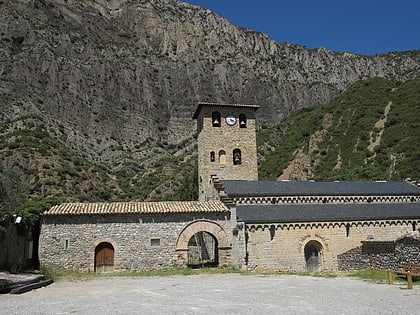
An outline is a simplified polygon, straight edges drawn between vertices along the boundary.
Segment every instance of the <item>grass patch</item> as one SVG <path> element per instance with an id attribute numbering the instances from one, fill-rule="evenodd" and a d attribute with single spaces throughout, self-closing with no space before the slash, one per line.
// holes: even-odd
<path id="1" fill-rule="evenodd" d="M 361 270 L 345 272 L 345 276 L 353 278 L 355 278 L 363 280 L 372 280 L 372 271 L 369 269 L 365 270 Z M 380 283 L 388 283 L 388 278 L 387 271 L 380 270 L 376 270 L 376 278 L 375 282 Z M 397 276 L 395 272 L 393 272 L 392 275 L 393 283 L 402 284 L 407 283 L 407 279 L 406 278 Z M 414 280 L 412 285 L 420 285 L 420 281 L 418 280 Z"/>
<path id="2" fill-rule="evenodd" d="M 125 271 L 105 273 L 87 272 L 65 271 L 59 271 L 46 267 L 42 267 L 41 272 L 47 279 L 51 279 L 55 282 L 66 281 L 85 281 L 97 279 L 117 277 L 166 277 L 179 275 L 190 276 L 188 275 L 207 274 L 222 274 L 243 273 L 235 268 L 204 268 L 194 269 L 190 268 L 178 269 L 170 269 L 150 271 Z"/>
<path id="3" fill-rule="evenodd" d="M 41 272 L 47 279 L 51 279 L 56 282 L 65 281 L 85 281 L 99 279 L 118 277 L 156 277 L 185 276 L 205 274 L 232 274 L 268 276 L 287 276 L 291 275 L 300 276 L 307 276 L 325 278 L 353 278 L 368 281 L 372 281 L 372 274 L 371 269 L 351 271 L 331 271 L 309 272 L 253 272 L 243 271 L 233 268 L 203 268 L 195 269 L 191 268 L 177 269 L 170 269 L 150 271 L 126 271 L 105 273 L 87 272 L 63 271 L 57 271 L 50 268 L 42 267 Z M 376 270 L 376 283 L 388 283 L 387 271 Z M 398 276 L 393 272 L 393 283 L 398 284 L 403 284 L 407 283 L 407 279 Z M 413 281 L 413 285 L 420 285 L 420 280 Z"/>

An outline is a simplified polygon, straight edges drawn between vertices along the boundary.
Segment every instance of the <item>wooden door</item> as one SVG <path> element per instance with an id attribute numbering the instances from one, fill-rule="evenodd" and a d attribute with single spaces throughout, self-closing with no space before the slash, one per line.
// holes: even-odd
<path id="1" fill-rule="evenodd" d="M 114 250 L 113 246 L 109 243 L 102 243 L 97 246 L 97 247 L 95 251 L 95 271 L 98 272 L 106 272 L 113 271 L 114 267 Z"/>

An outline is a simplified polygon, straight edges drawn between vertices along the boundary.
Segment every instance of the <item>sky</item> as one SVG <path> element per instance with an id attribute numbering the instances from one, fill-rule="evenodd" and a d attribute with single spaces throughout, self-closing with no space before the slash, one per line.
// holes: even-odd
<path id="1" fill-rule="evenodd" d="M 235 25 L 257 31 L 262 31 L 278 43 L 288 42 L 310 48 L 324 47 L 335 52 L 348 52 L 365 55 L 372 55 L 396 51 L 420 50 L 420 0 L 279 0 L 182 0 L 188 3 L 212 10 Z"/>

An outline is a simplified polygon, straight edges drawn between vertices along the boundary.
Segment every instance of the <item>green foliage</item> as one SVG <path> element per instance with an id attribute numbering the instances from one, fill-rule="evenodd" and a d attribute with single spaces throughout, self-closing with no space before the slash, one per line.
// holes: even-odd
<path id="1" fill-rule="evenodd" d="M 328 103 L 308 109 L 303 109 L 289 116 L 273 128 L 266 129 L 258 133 L 258 149 L 261 156 L 260 171 L 260 179 L 277 179 L 298 153 L 306 155 L 311 163 L 307 166 L 311 171 L 309 179 L 324 180 L 403 180 L 408 177 L 420 179 L 420 147 L 416 145 L 420 136 L 420 78 L 401 84 L 377 78 L 372 78 L 357 82 L 339 96 Z M 385 107 L 391 104 L 384 126 L 375 126 L 380 120 L 385 118 Z M 373 140 L 378 138 L 380 144 L 370 151 L 371 135 Z"/>
<path id="2" fill-rule="evenodd" d="M 28 227 L 32 227 L 39 222 L 40 215 L 44 212 L 48 210 L 53 206 L 58 204 L 62 202 L 60 199 L 52 197 L 49 197 L 41 199 L 36 199 L 28 200 L 20 206 L 17 212 L 23 217 L 23 221 Z"/>
<path id="3" fill-rule="evenodd" d="M 194 159 L 194 162 L 192 166 L 188 170 L 188 172 L 182 181 L 180 186 L 178 190 L 175 192 L 175 196 L 177 196 L 177 200 L 183 200 L 187 201 L 188 200 L 193 201 L 198 199 L 198 166 L 197 159 Z"/>
<path id="4" fill-rule="evenodd" d="M 5 213 L 10 213 L 14 212 L 16 208 L 27 200 L 29 193 L 29 184 L 28 179 L 26 175 L 20 168 L 16 166 L 12 167 L 6 166 L 0 167 L 0 214 Z"/>
<path id="5" fill-rule="evenodd" d="M 302 166 L 302 171 L 308 175 L 308 179 L 325 180 L 401 180 L 407 177 L 420 179 L 420 148 L 416 144 L 420 136 L 420 79 L 399 84 L 376 78 L 357 82 L 339 96 L 326 104 L 305 108 L 292 114 L 274 127 L 262 129 L 257 133 L 257 142 L 260 165 L 260 179 L 277 179 L 285 169 L 298 155 L 305 157 L 307 165 Z M 149 139 L 150 150 L 140 160 L 133 158 L 130 151 L 123 160 L 116 161 L 115 171 L 94 164 L 85 160 L 82 153 L 71 150 L 55 139 L 38 118 L 30 117 L 19 122 L 3 123 L 0 144 L 0 212 L 14 212 L 29 200 L 42 200 L 52 195 L 63 201 L 83 201 L 98 202 L 102 201 L 187 200 L 196 200 L 198 195 L 196 148 L 190 145 L 193 138 L 172 146 L 164 139 L 157 143 Z M 386 116 L 385 106 L 392 102 L 384 127 L 374 125 Z M 372 150 L 367 149 L 372 138 L 381 140 Z"/>

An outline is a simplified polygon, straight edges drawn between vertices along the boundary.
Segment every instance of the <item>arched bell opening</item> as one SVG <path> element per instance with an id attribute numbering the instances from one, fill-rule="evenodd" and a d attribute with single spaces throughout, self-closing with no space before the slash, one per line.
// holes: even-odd
<path id="1" fill-rule="evenodd" d="M 247 128 L 247 119 L 245 114 L 240 114 L 239 117 L 239 124 L 240 128 Z"/>
<path id="2" fill-rule="evenodd" d="M 212 126 L 215 127 L 221 127 L 221 116 L 219 112 L 213 112 L 212 115 Z"/>
<path id="3" fill-rule="evenodd" d="M 233 163 L 234 165 L 238 165 L 242 164 L 242 156 L 241 151 L 240 149 L 236 149 L 234 150 L 233 151 Z"/>

